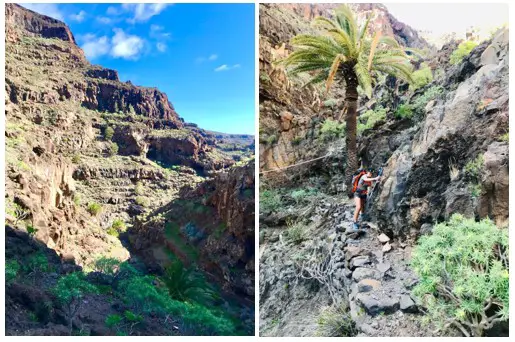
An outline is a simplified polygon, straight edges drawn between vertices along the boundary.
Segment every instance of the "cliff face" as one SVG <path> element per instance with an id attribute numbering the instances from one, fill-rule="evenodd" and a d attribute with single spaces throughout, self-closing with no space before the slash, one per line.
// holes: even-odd
<path id="1" fill-rule="evenodd" d="M 101 256 L 138 266 L 142 274 L 152 274 L 152 265 L 141 264 L 131 256 L 133 248 L 125 231 L 151 213 L 182 196 L 181 188 L 192 188 L 216 175 L 222 180 L 230 165 L 243 162 L 253 155 L 253 135 L 231 135 L 207 131 L 184 121 L 177 113 L 165 94 L 154 88 L 139 87 L 127 82 L 120 82 L 117 71 L 90 64 L 76 43 L 71 31 L 64 23 L 28 10 L 15 4 L 6 4 L 6 147 L 6 226 L 9 236 L 5 247 L 10 262 L 25 266 L 35 255 L 46 254 L 54 272 L 40 272 L 40 279 L 25 286 L 27 267 L 22 268 L 6 292 L 10 310 L 6 318 L 8 334 L 66 334 L 64 313 L 52 314 L 64 310 L 53 296 L 52 288 L 58 280 L 72 271 L 96 269 L 95 263 Z M 74 333 L 86 326 L 91 334 L 112 335 L 117 329 L 105 327 L 107 314 L 123 315 L 125 310 L 137 310 L 119 303 L 111 307 L 112 293 L 90 297 L 72 324 Z M 132 334 L 139 335 L 152 333 L 165 335 L 196 333 L 188 330 L 174 319 L 175 329 L 165 317 L 150 316 L 144 313 L 145 328 L 141 325 Z M 222 276 L 210 279 L 228 288 L 215 306 L 225 306 L 224 313 L 235 314 L 226 297 L 245 298 L 244 308 L 235 309 L 237 313 L 250 307 L 248 296 L 237 293 L 227 284 L 241 281 L 241 287 L 253 286 L 249 278 L 226 278 Z M 246 248 L 249 233 L 246 221 L 233 218 L 227 217 L 238 237 L 230 247 L 235 251 L 230 260 L 241 258 L 245 266 L 248 262 Z M 49 298 L 51 312 L 35 323 L 29 319 L 35 308 L 27 296 L 37 301 Z M 219 269 L 226 268 L 223 250 L 209 247 L 214 255 L 210 260 L 220 259 Z M 217 203 L 206 204 L 206 209 L 217 215 Z M 98 279 L 107 276 L 96 274 L 95 286 L 107 285 Z M 176 236 L 180 245 L 188 243 L 188 237 Z M 223 183 L 227 191 L 232 191 L 234 183 Z M 194 219 L 203 213 L 192 211 L 190 217 Z M 111 291 L 121 291 L 114 286 Z M 252 330 L 251 323 L 244 323 Z"/>

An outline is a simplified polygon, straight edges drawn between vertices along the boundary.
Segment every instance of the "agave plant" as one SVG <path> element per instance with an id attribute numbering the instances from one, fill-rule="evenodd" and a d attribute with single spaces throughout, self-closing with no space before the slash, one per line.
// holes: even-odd
<path id="1" fill-rule="evenodd" d="M 358 87 L 359 85 L 367 97 L 371 97 L 375 81 L 380 74 L 388 74 L 411 83 L 412 68 L 409 57 L 406 52 L 393 37 L 384 35 L 379 31 L 371 34 L 369 27 L 370 16 L 360 28 L 353 12 L 348 6 L 343 5 L 335 10 L 335 14 L 333 19 L 318 17 L 313 20 L 312 25 L 318 30 L 319 34 L 301 34 L 294 37 L 291 42 L 295 49 L 283 62 L 289 69 L 289 73 L 294 74 L 307 72 L 312 76 L 308 84 L 325 82 L 327 92 L 338 78 L 345 85 L 345 110 L 347 160 L 346 175 L 347 185 L 351 182 L 352 174 L 358 167 L 356 142 L 357 120 Z"/>

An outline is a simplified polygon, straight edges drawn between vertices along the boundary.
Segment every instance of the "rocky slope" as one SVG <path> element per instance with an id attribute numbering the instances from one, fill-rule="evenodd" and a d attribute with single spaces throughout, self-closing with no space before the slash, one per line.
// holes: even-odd
<path id="1" fill-rule="evenodd" d="M 321 127 L 324 120 L 339 118 L 343 89 L 335 87 L 325 97 L 319 88 L 301 88 L 302 80 L 289 78 L 281 67 L 274 62 L 288 55 L 288 39 L 298 33 L 311 32 L 307 21 L 317 15 L 329 15 L 333 5 L 260 5 L 260 99 L 260 130 L 266 138 L 260 138 L 260 294 L 260 334 L 266 336 L 306 336 L 335 334 L 324 329 L 324 313 L 333 310 L 352 323 L 344 333 L 353 336 L 434 336 L 434 327 L 424 323 L 423 308 L 417 308 L 409 293 L 418 280 L 409 266 L 411 250 L 419 235 L 430 233 L 433 225 L 447 219 L 456 212 L 479 219 L 489 217 L 502 227 L 507 225 L 508 213 L 508 30 L 499 31 L 489 40 L 481 43 L 459 64 L 451 65 L 448 58 L 460 42 L 452 42 L 423 57 L 435 76 L 431 83 L 415 91 L 389 77 L 375 89 L 371 100 L 361 97 L 359 115 L 384 108 L 385 118 L 359 134 L 358 149 L 364 164 L 375 168 L 384 167 L 384 177 L 373 203 L 369 222 L 363 222 L 364 229 L 358 233 L 350 231 L 354 203 L 346 199 L 343 181 L 345 154 L 343 139 L 324 136 Z M 353 6 L 361 19 L 369 11 L 375 13 L 374 26 L 391 33 L 405 46 L 423 48 L 429 47 L 412 29 L 397 21 L 380 6 L 361 5 Z M 396 115 L 400 107 L 407 104 L 420 111 L 412 116 L 402 118 Z M 278 172 L 273 170 L 323 156 L 327 157 Z"/>
<path id="2" fill-rule="evenodd" d="M 231 179 L 243 173 L 250 177 L 248 161 L 253 155 L 254 145 L 253 135 L 231 135 L 207 131 L 182 120 L 165 94 L 156 89 L 136 86 L 129 82 L 120 82 L 116 71 L 89 64 L 70 30 L 64 23 L 9 3 L 6 7 L 6 195 L 6 225 L 17 242 L 13 245 L 7 239 L 6 254 L 16 263 L 23 264 L 35 254 L 46 253 L 55 272 L 42 276 L 41 295 L 52 297 L 52 287 L 60 277 L 69 273 L 64 264 L 74 265 L 72 270 L 90 270 L 100 256 L 138 264 L 143 275 L 156 270 L 133 256 L 133 245 L 143 244 L 146 237 L 132 234 L 130 242 L 124 228 L 144 223 L 147 217 L 172 201 L 194 202 L 185 197 L 185 188 L 210 187 L 215 176 L 218 180 L 217 193 L 231 193 L 236 185 Z M 34 309 L 28 301 L 16 294 L 16 286 L 28 286 L 27 292 L 35 291 L 34 284 L 22 285 L 27 275 L 21 272 L 7 290 L 9 308 L 6 319 L 8 334 L 15 335 L 35 333 L 28 323 Z M 253 233 L 253 221 L 239 220 L 223 213 L 220 202 L 205 203 L 206 212 L 193 212 L 190 218 L 207 221 L 206 215 L 220 215 L 216 222 L 230 225 L 230 232 L 236 234 L 242 250 Z M 115 329 L 106 330 L 103 313 L 92 318 L 86 317 L 101 303 L 100 312 L 123 312 L 122 308 L 108 303 L 105 298 L 88 299 L 95 305 L 85 307 L 85 318 L 73 323 L 74 333 L 83 324 L 94 327 L 96 334 L 115 334 Z M 219 285 L 230 300 L 243 300 L 245 307 L 238 304 L 236 314 L 249 311 L 248 302 L 253 300 L 245 291 L 237 292 L 242 283 L 254 286 L 249 271 L 246 278 L 214 277 L 210 280 Z M 218 269 L 234 265 L 240 273 L 240 258 L 246 267 L 249 255 L 242 252 L 225 256 L 215 247 L 200 246 L 198 250 L 219 257 Z M 154 322 L 164 329 L 143 327 L 133 334 L 184 334 L 201 332 L 184 326 L 182 332 L 172 329 L 174 319 L 163 325 L 164 317 Z M 37 324 L 40 334 L 49 334 L 60 329 L 61 320 L 47 316 Z M 248 209 L 253 203 L 253 180 L 245 182 L 248 197 L 231 198 L 231 204 Z M 180 243 L 188 243 L 187 235 L 181 234 L 176 237 Z M 18 308 L 21 313 L 14 317 L 12 308 Z M 232 305 L 222 300 L 217 306 Z M 55 310 L 59 310 L 57 302 L 52 301 Z M 33 247 L 22 247 L 25 242 Z"/>

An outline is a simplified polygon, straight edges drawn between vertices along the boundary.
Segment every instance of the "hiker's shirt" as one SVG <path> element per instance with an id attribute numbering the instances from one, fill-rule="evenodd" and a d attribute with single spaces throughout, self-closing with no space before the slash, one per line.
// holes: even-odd
<path id="1" fill-rule="evenodd" d="M 367 194 L 368 192 L 368 188 L 371 186 L 372 182 L 370 181 L 364 181 L 363 177 L 359 180 L 358 184 L 357 191 L 359 194 Z"/>

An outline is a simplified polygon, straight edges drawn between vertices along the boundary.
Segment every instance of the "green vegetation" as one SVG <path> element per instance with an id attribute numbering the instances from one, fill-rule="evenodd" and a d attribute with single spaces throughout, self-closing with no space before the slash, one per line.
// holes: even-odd
<path id="1" fill-rule="evenodd" d="M 307 236 L 307 232 L 304 226 L 300 223 L 288 223 L 288 227 L 286 232 L 286 236 L 288 240 L 295 244 L 299 244 L 305 240 Z"/>
<path id="2" fill-rule="evenodd" d="M 508 228 L 498 228 L 490 219 L 477 222 L 455 213 L 447 223 L 437 224 L 429 236 L 422 236 L 413 252 L 412 265 L 421 282 L 412 290 L 418 302 L 425 307 L 432 322 L 443 332 L 452 329 L 456 329 L 466 336 L 481 336 L 497 322 L 507 321 L 509 317 L 509 303 Z"/>
<path id="3" fill-rule="evenodd" d="M 214 233 L 215 238 L 219 239 L 223 234 L 223 233 L 227 228 L 226 224 L 222 222 L 222 223 L 219 224 L 215 230 Z"/>
<path id="4" fill-rule="evenodd" d="M 470 183 L 468 188 L 470 193 L 472 197 L 477 198 L 481 195 L 481 190 L 482 188 L 480 184 L 472 183 L 471 185 Z"/>
<path id="5" fill-rule="evenodd" d="M 108 152 L 109 156 L 113 156 L 118 154 L 119 148 L 119 147 L 116 143 L 112 142 L 108 145 Z"/>
<path id="6" fill-rule="evenodd" d="M 183 253 L 193 260 L 198 260 L 198 251 L 184 240 L 181 235 L 179 225 L 173 222 L 167 222 L 165 225 L 165 234 L 166 238 L 173 242 L 176 247 L 180 249 Z"/>
<path id="7" fill-rule="evenodd" d="M 327 337 L 352 337 L 356 335 L 357 331 L 355 328 L 354 323 L 346 307 L 334 304 L 333 306 L 322 308 L 317 321 L 318 327 L 317 326 L 316 336 Z"/>
<path id="8" fill-rule="evenodd" d="M 81 202 L 81 198 L 80 194 L 76 193 L 75 193 L 73 197 L 73 201 L 76 206 L 79 206 Z"/>
<path id="9" fill-rule="evenodd" d="M 39 229 L 37 229 L 32 225 L 28 225 L 30 224 L 26 225 L 26 229 L 28 234 L 30 235 L 28 236 L 34 237 L 38 230 Z"/>
<path id="10" fill-rule="evenodd" d="M 268 190 L 260 191 L 260 197 L 259 202 L 261 210 L 266 212 L 267 211 L 276 211 L 282 206 L 282 202 L 280 193 L 275 189 L 272 189 Z"/>
<path id="11" fill-rule="evenodd" d="M 309 198 L 317 194 L 318 190 L 314 188 L 306 188 L 308 189 L 303 189 L 293 190 L 290 195 L 297 205 L 305 201 Z"/>
<path id="12" fill-rule="evenodd" d="M 109 141 L 112 140 L 114 133 L 114 129 L 112 127 L 108 126 L 105 128 L 104 135 L 105 140 Z"/>
<path id="13" fill-rule="evenodd" d="M 509 142 L 509 133 L 506 133 L 500 136 L 500 140 L 504 142 Z"/>
<path id="14" fill-rule="evenodd" d="M 358 86 L 368 98 L 372 97 L 372 87 L 379 75 L 386 74 L 394 76 L 401 80 L 412 82 L 412 67 L 409 57 L 404 50 L 393 37 L 384 35 L 369 28 L 370 17 L 359 27 L 356 16 L 348 5 L 342 5 L 334 11 L 334 20 L 320 16 L 315 18 L 312 23 L 315 30 L 309 30 L 314 34 L 300 34 L 292 38 L 290 42 L 295 49 L 281 62 L 289 68 L 289 73 L 294 75 L 299 74 L 309 75 L 310 79 L 305 85 L 325 82 L 327 92 L 336 80 L 340 81 L 335 75 L 344 75 L 341 84 L 345 87 L 346 101 L 346 115 L 351 118 L 349 122 L 356 122 L 359 95 Z M 356 139 L 358 127 L 353 124 L 345 127 L 346 146 L 347 154 L 345 172 L 345 178 L 349 183 L 353 173 L 358 167 Z"/>
<path id="15" fill-rule="evenodd" d="M 94 270 L 101 273 L 113 276 L 120 270 L 120 266 L 121 262 L 118 259 L 102 256 L 95 261 L 94 266 Z"/>
<path id="16" fill-rule="evenodd" d="M 326 119 L 323 123 L 321 128 L 320 130 L 322 139 L 326 141 L 344 137 L 345 133 L 345 123 L 338 123 L 338 122 L 331 119 Z"/>
<path id="17" fill-rule="evenodd" d="M 329 99 L 328 99 L 323 102 L 324 107 L 334 108 L 338 103 L 338 100 L 333 98 Z"/>
<path id="18" fill-rule="evenodd" d="M 175 259 L 166 267 L 164 276 L 161 279 L 167 287 L 170 297 L 177 300 L 185 302 L 194 302 L 206 306 L 211 304 L 215 298 L 215 294 L 212 288 L 206 281 L 202 275 L 193 269 L 187 269 L 179 259 Z"/>
<path id="19" fill-rule="evenodd" d="M 136 204 L 140 205 L 144 207 L 148 207 L 150 205 L 150 201 L 148 197 L 141 196 L 137 196 L 135 200 Z"/>
<path id="20" fill-rule="evenodd" d="M 412 75 L 413 81 L 410 85 L 410 89 L 413 91 L 422 87 L 432 82 L 433 80 L 433 76 L 432 72 L 430 68 L 427 64 L 423 63 L 422 62 L 420 70 L 414 71 Z"/>
<path id="21" fill-rule="evenodd" d="M 432 86 L 425 91 L 422 95 L 418 96 L 411 102 L 411 106 L 414 116 L 418 119 L 424 118 L 425 113 L 425 108 L 428 102 L 434 99 L 438 96 L 443 93 L 443 88 L 439 86 Z"/>
<path id="22" fill-rule="evenodd" d="M 45 272 L 49 271 L 49 264 L 47 256 L 42 252 L 38 251 L 30 255 L 23 264 L 23 268 L 28 275 L 33 277 L 33 283 L 35 284 L 37 277 L 41 272 Z"/>
<path id="23" fill-rule="evenodd" d="M 276 134 L 272 134 L 274 135 L 270 135 L 266 140 L 266 142 L 268 145 L 272 145 L 278 141 L 278 138 Z"/>
<path id="24" fill-rule="evenodd" d="M 471 160 L 465 165 L 464 170 L 465 174 L 475 181 L 479 181 L 479 178 L 482 167 L 484 162 L 484 158 L 482 154 L 479 154 L 475 159 Z"/>
<path id="25" fill-rule="evenodd" d="M 358 135 L 362 135 L 365 130 L 371 129 L 375 127 L 376 123 L 386 121 L 386 116 L 387 110 L 380 106 L 376 106 L 375 110 L 368 110 L 363 114 L 359 116 L 357 129 Z"/>
<path id="26" fill-rule="evenodd" d="M 449 62 L 454 65 L 457 64 L 461 63 L 464 58 L 469 55 L 472 50 L 478 45 L 478 43 L 474 41 L 465 41 L 461 43 L 460 43 L 457 49 L 451 54 Z"/>
<path id="27" fill-rule="evenodd" d="M 115 219 L 113 222 L 111 227 L 117 231 L 120 232 L 125 232 L 127 228 L 124 221 L 120 219 Z"/>
<path id="28" fill-rule="evenodd" d="M 5 277 L 6 283 L 8 283 L 14 280 L 18 275 L 19 270 L 20 272 L 20 264 L 15 260 L 7 260 L 5 266 Z"/>
<path id="29" fill-rule="evenodd" d="M 98 292 L 97 288 L 86 281 L 83 274 L 79 272 L 75 272 L 64 276 L 59 279 L 56 285 L 53 289 L 53 292 L 57 299 L 62 305 L 67 317 L 70 335 L 72 334 L 72 321 L 83 303 L 83 298 L 86 294 Z"/>
<path id="30" fill-rule="evenodd" d="M 93 202 L 89 204 L 87 209 L 88 211 L 91 215 L 96 216 L 102 211 L 102 207 L 99 203 Z"/>
<path id="31" fill-rule="evenodd" d="M 401 106 L 400 104 L 395 113 L 395 117 L 398 119 L 411 119 L 413 116 L 413 110 L 410 104 L 402 104 Z"/>
<path id="32" fill-rule="evenodd" d="M 143 321 L 143 317 L 132 312 L 126 309 L 123 316 L 117 314 L 113 314 L 106 317 L 105 324 L 108 328 L 117 330 L 117 336 L 131 336 L 133 332 L 134 327 L 141 323 Z"/>
<path id="33" fill-rule="evenodd" d="M 79 164 L 81 161 L 81 156 L 79 154 L 75 154 L 72 158 L 72 163 L 77 164 Z"/>
<path id="34" fill-rule="evenodd" d="M 135 190 L 134 190 L 136 195 L 140 196 L 144 194 L 144 187 L 141 181 L 138 181 L 135 186 Z"/>
<path id="35" fill-rule="evenodd" d="M 259 77 L 261 82 L 267 83 L 271 81 L 271 80 L 268 74 L 264 73 L 265 72 L 260 72 L 260 73 Z"/>

